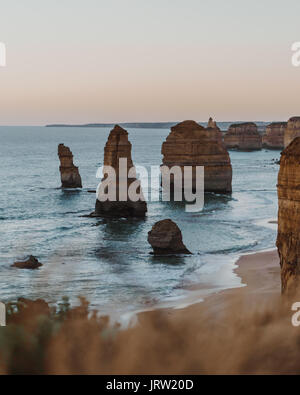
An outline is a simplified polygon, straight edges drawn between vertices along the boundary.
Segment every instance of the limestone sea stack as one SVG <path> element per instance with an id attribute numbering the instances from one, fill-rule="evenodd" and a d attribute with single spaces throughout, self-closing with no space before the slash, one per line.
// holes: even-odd
<path id="1" fill-rule="evenodd" d="M 75 166 L 73 162 L 73 155 L 71 151 L 68 147 L 63 144 L 59 144 L 58 149 L 58 154 L 60 161 L 60 169 L 62 188 L 82 188 L 82 182 L 81 177 L 79 173 L 78 167 Z"/>
<path id="2" fill-rule="evenodd" d="M 300 116 L 295 116 L 297 117 L 293 117 L 288 120 L 287 126 L 284 137 L 284 147 L 287 147 L 293 140 L 295 138 L 300 136 Z"/>
<path id="3" fill-rule="evenodd" d="M 266 128 L 266 133 L 263 135 L 262 140 L 262 144 L 264 148 L 273 149 L 283 149 L 284 147 L 284 137 L 285 131 L 287 127 L 287 122 L 276 122 L 269 124 Z"/>
<path id="4" fill-rule="evenodd" d="M 262 138 L 258 131 L 256 123 L 250 122 L 244 122 L 246 123 L 233 124 L 230 126 L 224 137 L 224 142 L 227 149 L 234 149 L 242 151 L 246 151 L 261 150 L 262 146 Z"/>
<path id="5" fill-rule="evenodd" d="M 94 216 L 105 216 L 128 217 L 145 217 L 147 210 L 147 206 L 142 191 L 140 183 L 136 178 L 135 170 L 132 162 L 131 151 L 132 146 L 128 139 L 128 132 L 120 126 L 116 125 L 109 135 L 104 151 L 103 179 L 99 189 L 94 213 L 91 214 Z M 110 167 L 114 169 L 116 177 L 114 181 L 109 181 L 109 176 L 106 172 L 106 167 Z M 115 197 L 110 199 L 105 196 L 101 191 L 101 187 L 104 192 L 108 192 L 109 189 L 116 191 Z M 128 189 L 136 190 L 136 197 L 133 199 Z M 125 159 L 126 165 L 121 164 Z"/>
<path id="6" fill-rule="evenodd" d="M 182 238 L 182 234 L 177 224 L 170 219 L 166 219 L 155 223 L 151 230 L 148 234 L 148 243 L 152 246 L 154 255 L 184 254 L 191 254 L 191 252 L 187 249 L 183 243 Z"/>
<path id="7" fill-rule="evenodd" d="M 280 166 L 277 189 L 278 191 L 278 225 L 277 246 L 280 258 L 282 293 L 290 293 L 299 288 L 300 280 L 300 137 L 296 137 L 291 143 L 281 154 Z"/>
<path id="8" fill-rule="evenodd" d="M 179 123 L 170 129 L 171 131 L 166 140 L 162 145 L 163 165 L 169 167 L 180 166 L 182 170 L 184 166 L 192 166 L 193 172 L 193 188 L 195 188 L 195 175 L 196 166 L 204 166 L 204 188 L 206 192 L 231 193 L 232 189 L 232 170 L 230 158 L 228 153 L 222 142 L 222 135 L 220 129 L 215 125 L 210 124 L 211 127 L 205 128 L 194 121 L 190 120 Z"/>

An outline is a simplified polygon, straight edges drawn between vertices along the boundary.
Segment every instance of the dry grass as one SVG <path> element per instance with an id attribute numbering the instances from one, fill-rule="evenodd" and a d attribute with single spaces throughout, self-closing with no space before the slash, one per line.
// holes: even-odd
<path id="1" fill-rule="evenodd" d="M 249 374 L 266 373 L 300 373 L 300 330 L 291 325 L 290 303 L 282 302 L 245 312 L 243 300 L 238 302 L 223 312 L 222 316 L 210 321 L 200 317 L 195 320 L 175 320 L 165 312 L 159 311 L 143 315 L 141 323 L 133 328 L 121 331 L 118 327 L 110 327 L 108 318 L 100 318 L 94 313 L 89 313 L 88 303 L 82 298 L 80 307 L 71 309 L 66 300 L 55 311 L 42 301 L 31 302 L 23 299 L 14 305 L 9 305 L 8 326 L 0 330 L 0 365 L 2 374 L 174 374 L 221 374 L 245 373 Z"/>

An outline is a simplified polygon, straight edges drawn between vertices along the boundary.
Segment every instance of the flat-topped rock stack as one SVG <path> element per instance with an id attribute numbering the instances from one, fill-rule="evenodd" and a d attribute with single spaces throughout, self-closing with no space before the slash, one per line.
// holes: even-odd
<path id="1" fill-rule="evenodd" d="M 262 146 L 262 138 L 258 131 L 256 123 L 250 122 L 244 122 L 246 123 L 233 124 L 230 126 L 224 137 L 224 143 L 227 149 L 234 149 L 242 151 L 246 151 L 261 150 Z"/>
<path id="2" fill-rule="evenodd" d="M 145 217 L 147 210 L 147 206 L 142 193 L 140 182 L 136 179 L 136 175 L 131 156 L 131 144 L 128 139 L 128 132 L 120 126 L 116 125 L 109 135 L 104 151 L 104 155 L 103 178 L 100 186 L 97 192 L 97 197 L 95 211 L 92 215 L 97 216 L 136 217 Z M 115 170 L 116 179 L 111 181 L 106 171 L 107 166 Z M 114 189 L 116 191 L 114 199 L 105 197 L 108 191 Z M 131 186 L 138 196 L 136 201 L 133 200 L 129 192 Z M 126 161 L 124 166 L 121 160 Z"/>
<path id="3" fill-rule="evenodd" d="M 232 169 L 229 155 L 221 140 L 221 132 L 217 127 L 211 128 L 205 128 L 194 121 L 189 120 L 180 123 L 170 129 L 171 131 L 166 140 L 162 145 L 163 165 L 169 168 L 176 166 L 180 166 L 183 174 L 183 166 L 192 166 L 193 172 L 193 188 L 195 188 L 195 182 L 196 166 L 204 166 L 204 187 L 206 192 L 231 193 L 232 189 Z"/>
<path id="4" fill-rule="evenodd" d="M 82 182 L 81 177 L 79 173 L 78 167 L 75 166 L 73 162 L 73 155 L 71 151 L 68 147 L 63 144 L 59 144 L 58 149 L 58 154 L 60 162 L 60 169 L 62 188 L 82 188 Z"/>
<path id="5" fill-rule="evenodd" d="M 277 246 L 280 258 L 282 290 L 283 293 L 292 292 L 299 288 L 300 280 L 300 137 L 296 137 L 284 150 L 281 156 L 277 187 L 278 193 L 278 225 Z"/>
<path id="6" fill-rule="evenodd" d="M 287 147 L 294 139 L 295 138 L 300 136 L 300 116 L 297 116 L 290 118 L 288 121 L 286 130 L 284 136 L 284 147 Z"/>
<path id="7" fill-rule="evenodd" d="M 264 148 L 275 149 L 283 149 L 284 147 L 284 136 L 287 126 L 287 122 L 273 122 L 266 127 L 266 131 L 264 135 L 262 137 L 262 144 Z"/>

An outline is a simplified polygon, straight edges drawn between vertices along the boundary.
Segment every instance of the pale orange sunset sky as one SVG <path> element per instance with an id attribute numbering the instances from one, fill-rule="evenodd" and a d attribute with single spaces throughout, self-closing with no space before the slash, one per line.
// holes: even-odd
<path id="1" fill-rule="evenodd" d="M 140 121 L 174 121 L 186 119 L 205 120 L 211 115 L 218 120 L 285 120 L 294 115 L 300 115 L 300 69 L 291 65 L 291 44 L 300 40 L 300 0 L 279 1 L 275 0 L 246 1 L 230 0 L 45 0 L 0 0 L 0 42 L 5 43 L 7 50 L 7 68 L 0 68 L 0 125 L 41 125 L 49 123 L 74 123 Z"/>

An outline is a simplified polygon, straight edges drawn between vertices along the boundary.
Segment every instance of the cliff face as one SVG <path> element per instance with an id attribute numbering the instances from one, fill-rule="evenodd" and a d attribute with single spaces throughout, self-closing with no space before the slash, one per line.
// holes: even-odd
<path id="1" fill-rule="evenodd" d="M 227 149 L 235 149 L 245 151 L 260 150 L 262 147 L 262 138 L 258 131 L 256 124 L 252 122 L 246 122 L 248 123 L 235 124 L 231 125 L 226 133 L 224 137 L 224 143 Z"/>
<path id="2" fill-rule="evenodd" d="M 109 136 L 104 151 L 104 166 L 102 183 L 98 192 L 94 216 L 100 216 L 105 215 L 121 217 L 144 217 L 147 211 L 147 205 L 142 194 L 140 183 L 136 178 L 131 155 L 131 144 L 128 140 L 128 132 L 116 124 Z M 114 169 L 116 177 L 115 181 L 110 181 L 109 175 L 105 173 L 105 166 L 109 166 Z M 115 197 L 110 199 L 104 196 L 110 190 L 116 190 Z M 128 190 L 132 187 L 138 196 L 133 199 Z M 128 164 L 120 164 L 120 160 L 126 160 Z M 134 170 L 133 174 L 129 174 L 130 169 Z M 101 186 L 103 187 L 101 192 Z"/>
<path id="3" fill-rule="evenodd" d="M 276 122 L 269 125 L 268 125 L 266 129 L 266 133 L 263 135 L 262 140 L 263 147 L 271 149 L 282 149 L 284 146 L 284 137 L 285 131 L 287 127 L 287 122 Z"/>
<path id="4" fill-rule="evenodd" d="M 283 151 L 281 156 L 277 187 L 278 191 L 278 227 L 277 246 L 280 258 L 281 274 L 282 288 L 282 292 L 292 292 L 299 286 L 300 264 L 300 137 L 298 137 Z"/>
<path id="5" fill-rule="evenodd" d="M 73 155 L 69 148 L 63 144 L 59 144 L 58 149 L 58 154 L 60 161 L 60 172 L 61 176 L 62 188 L 82 188 L 82 182 L 81 177 L 79 173 L 78 167 L 74 166 L 73 161 Z"/>
<path id="6" fill-rule="evenodd" d="M 293 117 L 291 118 L 290 118 L 287 124 L 287 127 L 284 136 L 284 147 L 287 147 L 293 140 L 295 138 L 300 136 L 300 117 Z"/>
<path id="7" fill-rule="evenodd" d="M 171 128 L 171 132 L 162 146 L 163 164 L 168 167 L 179 166 L 183 169 L 184 166 L 193 166 L 193 187 L 195 187 L 195 172 L 196 166 L 204 166 L 205 184 L 205 191 L 224 193 L 230 193 L 232 190 L 231 184 L 232 180 L 232 169 L 229 155 L 222 142 L 222 136 L 220 131 L 217 127 L 213 128 L 205 128 L 193 121 L 185 121 Z"/>

